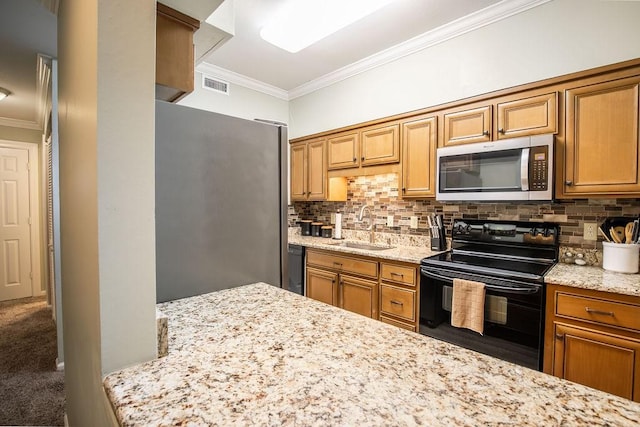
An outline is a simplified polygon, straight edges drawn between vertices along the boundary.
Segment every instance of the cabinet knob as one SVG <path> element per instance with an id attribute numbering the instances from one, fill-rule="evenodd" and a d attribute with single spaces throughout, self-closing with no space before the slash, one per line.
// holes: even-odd
<path id="1" fill-rule="evenodd" d="M 505 132 L 506 131 L 502 128 L 501 127 L 498 131 L 499 133 L 504 134 Z"/>
<path id="2" fill-rule="evenodd" d="M 573 181 L 569 180 L 565 181 L 565 183 L 567 186 L 571 186 L 573 185 Z"/>
<path id="3" fill-rule="evenodd" d="M 489 131 L 487 130 L 483 132 L 483 135 L 488 136 L 489 136 Z"/>
<path id="4" fill-rule="evenodd" d="M 361 158 L 361 161 L 364 161 L 365 159 L 365 158 L 363 155 Z"/>
<path id="5" fill-rule="evenodd" d="M 406 188 L 403 187 L 402 190 L 403 193 L 406 193 Z"/>
<path id="6" fill-rule="evenodd" d="M 353 157 L 353 162 L 356 162 L 357 160 L 357 158 L 355 157 Z"/>
<path id="7" fill-rule="evenodd" d="M 559 340 L 563 340 L 564 338 L 564 334 L 557 334 L 556 333 L 555 338 Z"/>

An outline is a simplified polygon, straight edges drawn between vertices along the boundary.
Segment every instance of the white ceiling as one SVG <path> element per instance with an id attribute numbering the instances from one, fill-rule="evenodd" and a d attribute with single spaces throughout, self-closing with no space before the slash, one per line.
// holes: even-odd
<path id="1" fill-rule="evenodd" d="M 259 35 L 260 30 L 285 0 L 235 0 L 235 36 L 204 58 L 205 62 L 288 91 L 417 36 L 499 2 L 499 0 L 397 0 L 374 13 L 295 54 L 280 49 L 262 40 Z"/>
<path id="2" fill-rule="evenodd" d="M 377 57 L 385 57 L 387 61 L 403 54 L 398 46 L 406 46 L 433 33 L 446 34 L 442 37 L 451 37 L 464 32 L 479 22 L 493 22 L 549 0 L 397 0 L 378 11 L 295 54 L 284 51 L 262 40 L 259 36 L 259 30 L 284 0 L 225 0 L 233 2 L 235 12 L 235 35 L 202 57 L 204 69 L 220 71 L 271 88 L 289 98 L 303 87 L 312 87 L 314 83 Z M 56 16 L 51 11 L 58 0 L 0 0 L 0 86 L 8 89 L 14 94 L 0 103 L 0 124 L 34 128 L 39 122 L 37 76 L 38 54 L 56 57 Z M 170 6 L 204 21 L 206 15 L 219 6 L 222 0 L 165 0 Z M 208 24 L 202 22 L 206 32 Z M 442 29 L 455 29 L 448 32 Z"/>

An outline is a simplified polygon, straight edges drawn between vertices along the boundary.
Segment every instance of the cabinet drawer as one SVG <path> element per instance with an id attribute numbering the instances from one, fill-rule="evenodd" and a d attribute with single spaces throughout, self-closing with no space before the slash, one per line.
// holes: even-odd
<path id="1" fill-rule="evenodd" d="M 380 320 L 381 322 L 389 324 L 397 327 L 415 332 L 415 324 L 402 322 L 389 318 L 382 316 L 381 315 Z"/>
<path id="2" fill-rule="evenodd" d="M 415 321 L 415 291 L 403 289 L 382 284 L 380 289 L 381 295 L 381 313 L 392 315 L 408 321 Z"/>
<path id="3" fill-rule="evenodd" d="M 629 329 L 640 330 L 640 306 L 598 299 L 594 298 L 571 295 L 559 292 L 557 295 L 556 310 L 556 315 L 561 316 L 566 316 L 585 320 L 597 323 L 625 328 Z"/>
<path id="4" fill-rule="evenodd" d="M 381 263 L 381 273 L 380 275 L 382 280 L 394 282 L 410 286 L 415 286 L 415 268 L 397 265 L 393 264 Z"/>
<path id="5" fill-rule="evenodd" d="M 345 257 L 337 255 L 316 252 L 314 251 L 307 251 L 307 264 L 331 269 L 340 272 L 349 273 L 374 278 L 372 279 L 377 279 L 378 275 L 377 262 L 358 258 Z"/>

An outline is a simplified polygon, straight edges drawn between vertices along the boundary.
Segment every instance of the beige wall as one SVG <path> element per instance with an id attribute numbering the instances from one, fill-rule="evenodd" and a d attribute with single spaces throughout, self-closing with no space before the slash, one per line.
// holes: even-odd
<path id="1" fill-rule="evenodd" d="M 59 110 L 62 288 L 63 297 L 66 410 L 70 425 L 106 425 L 111 423 L 110 410 L 103 397 L 102 375 L 113 370 L 154 358 L 155 351 L 154 123 L 155 23 L 155 2 L 151 0 L 128 1 L 66 0 L 60 4 L 58 30 L 59 74 Z"/>
<path id="2" fill-rule="evenodd" d="M 290 102 L 289 136 L 293 138 L 395 114 L 414 110 L 529 82 L 640 57 L 640 24 L 640 1 L 554 0 L 519 14 L 468 33 L 296 99 Z"/>
<path id="3" fill-rule="evenodd" d="M 18 128 L 0 125 L 0 139 L 15 141 L 35 143 L 40 144 L 42 141 L 42 131 L 38 130 Z"/>

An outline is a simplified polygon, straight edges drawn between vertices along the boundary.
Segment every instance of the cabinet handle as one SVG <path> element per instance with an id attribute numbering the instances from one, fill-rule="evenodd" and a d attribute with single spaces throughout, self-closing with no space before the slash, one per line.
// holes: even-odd
<path id="1" fill-rule="evenodd" d="M 358 160 L 357 159 L 356 157 L 353 157 L 353 161 L 354 163 Z"/>
<path id="2" fill-rule="evenodd" d="M 501 127 L 498 131 L 499 133 L 504 134 L 505 132 L 506 131 L 502 128 Z"/>
<path id="3" fill-rule="evenodd" d="M 403 306 L 403 303 L 399 301 L 393 300 L 389 301 L 391 302 L 391 304 Z"/>
<path id="4" fill-rule="evenodd" d="M 340 267 L 341 269 L 343 265 L 344 264 L 337 262 L 335 262 L 334 260 L 333 265 Z"/>
<path id="5" fill-rule="evenodd" d="M 489 136 L 489 131 L 487 130 L 483 132 L 484 137 L 485 136 Z"/>
<path id="6" fill-rule="evenodd" d="M 563 340 L 564 338 L 564 334 L 557 334 L 556 333 L 555 338 L 559 340 Z"/>
<path id="7" fill-rule="evenodd" d="M 573 181 L 569 180 L 567 180 L 566 182 L 565 180 L 565 185 L 570 186 L 574 185 L 573 184 Z"/>
<path id="8" fill-rule="evenodd" d="M 404 277 L 404 275 L 399 273 L 394 272 L 390 272 L 390 275 L 393 276 Z"/>
<path id="9" fill-rule="evenodd" d="M 590 308 L 591 307 L 586 307 L 585 309 L 587 313 L 603 315 L 610 316 L 614 316 L 614 312 L 608 311 L 610 312 L 598 310 Z"/>

